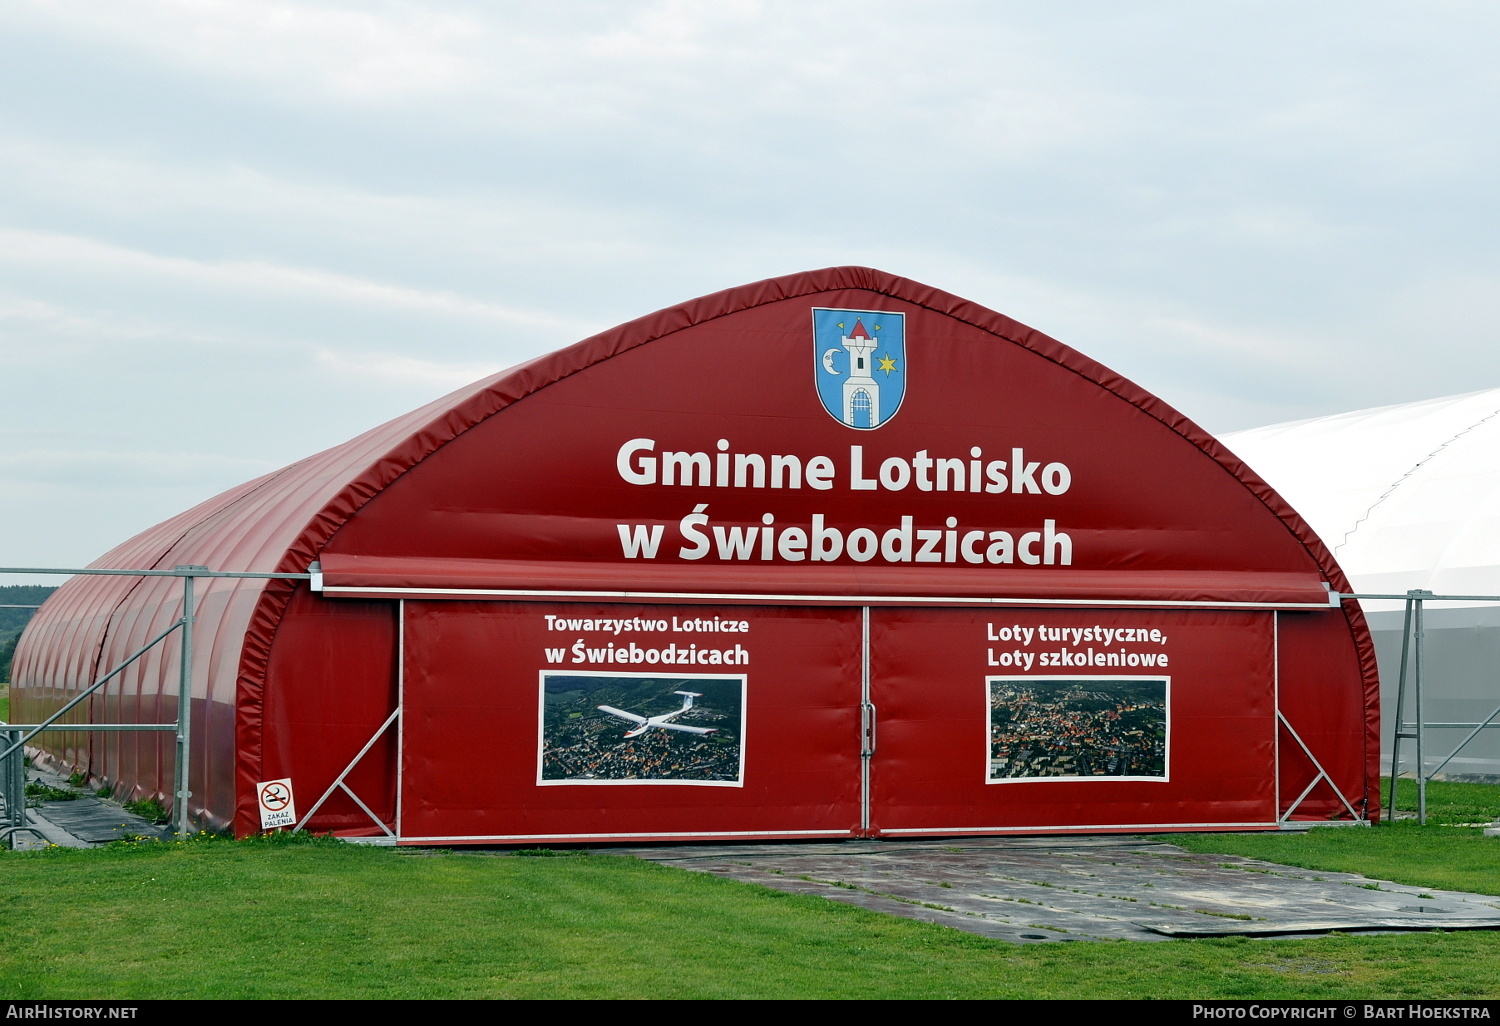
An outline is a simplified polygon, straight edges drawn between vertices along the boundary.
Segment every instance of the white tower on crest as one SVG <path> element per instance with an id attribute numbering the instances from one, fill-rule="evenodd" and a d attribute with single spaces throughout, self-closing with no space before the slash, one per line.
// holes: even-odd
<path id="1" fill-rule="evenodd" d="M 871 358 L 877 343 L 866 331 L 860 319 L 856 319 L 854 330 L 840 341 L 849 355 L 849 375 L 843 383 L 844 406 L 843 420 L 850 427 L 873 428 L 880 424 L 879 386 L 872 375 Z"/>

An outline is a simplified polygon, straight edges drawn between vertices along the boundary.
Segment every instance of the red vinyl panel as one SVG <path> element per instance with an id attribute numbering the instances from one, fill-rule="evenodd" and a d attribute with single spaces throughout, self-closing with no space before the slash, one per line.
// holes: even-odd
<path id="1" fill-rule="evenodd" d="M 402 836 L 460 841 L 535 839 L 556 841 L 680 837 L 851 835 L 859 825 L 859 764 L 860 628 L 858 610 L 833 608 L 703 607 L 459 602 L 407 602 L 405 610 Z M 739 786 L 678 782 L 539 782 L 541 674 L 575 675 L 662 678 L 673 689 L 693 690 L 694 674 L 722 678 L 744 675 L 743 777 Z M 743 648 L 749 661 L 739 666 L 576 662 L 573 646 L 582 639 L 586 651 L 633 645 L 640 649 Z M 547 614 L 570 619 L 666 619 L 668 631 L 549 630 Z M 708 633 L 669 629 L 671 623 L 716 616 L 749 623 L 745 633 Z M 563 658 L 548 658 L 548 648 L 564 649 Z M 653 716 L 666 708 L 641 709 Z"/>
<path id="2" fill-rule="evenodd" d="M 1349 807 L 1379 822 L 1379 738 L 1369 727 L 1379 706 L 1375 672 L 1367 667 L 1363 677 L 1355 637 L 1334 618 L 1318 614 L 1280 612 L 1279 617 L 1280 708 L 1290 728 L 1281 731 L 1281 812 L 1286 812 L 1322 768 L 1337 783 L 1338 791 L 1325 779 L 1319 781 L 1293 813 L 1292 819 L 1317 820 L 1348 817 Z M 1309 748 L 1310 759 L 1297 738 Z"/>
<path id="3" fill-rule="evenodd" d="M 397 702 L 397 603 L 364 601 L 326 602 L 300 590 L 294 595 L 267 669 L 268 699 L 266 704 L 267 742 L 264 757 L 264 779 L 292 778 L 303 827 L 314 832 L 334 831 L 351 835 L 383 833 L 343 790 L 335 790 L 311 819 L 307 814 L 395 710 Z M 393 723 L 359 761 L 343 782 L 385 823 L 394 822 L 397 732 Z"/>
<path id="4" fill-rule="evenodd" d="M 994 829 L 1120 827 L 1274 822 L 1275 793 L 1274 614 L 1262 612 L 1212 612 L 1025 609 L 1000 611 L 874 609 L 871 615 L 871 678 L 878 725 L 872 776 L 872 826 L 878 831 L 982 832 Z M 1031 779 L 989 782 L 988 678 L 1021 678 L 1045 685 L 1048 678 L 1169 679 L 1166 780 Z M 1014 627 L 1159 629 L 1163 641 L 1104 644 L 1098 640 L 990 640 L 991 636 Z M 1168 655 L 1167 667 L 1043 665 L 1043 655 L 1074 664 L 1089 651 Z M 993 666 L 1018 652 L 1034 658 L 1029 665 Z"/>

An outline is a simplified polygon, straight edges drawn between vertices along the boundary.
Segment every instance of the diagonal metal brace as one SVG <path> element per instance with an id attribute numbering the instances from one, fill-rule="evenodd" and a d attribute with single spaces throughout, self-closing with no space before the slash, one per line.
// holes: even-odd
<path id="1" fill-rule="evenodd" d="M 388 837 L 396 837 L 395 832 L 372 811 L 347 784 L 341 783 L 336 785 L 345 792 L 358 806 L 366 815 L 376 823 Z"/>
<path id="2" fill-rule="evenodd" d="M 185 620 L 179 619 L 117 666 L 80 693 L 45 720 L 0 754 L 0 762 L 10 756 L 38 734 L 51 725 L 110 680 L 122 672 L 148 651 L 184 625 Z"/>
<path id="3" fill-rule="evenodd" d="M 1469 743 L 1476 737 L 1500 715 L 1500 707 L 1497 707 L 1483 722 L 1479 723 L 1469 735 L 1435 768 L 1425 775 L 1428 780 L 1432 779 Z M 1428 724 L 1430 728 L 1434 724 Z"/>
<path id="4" fill-rule="evenodd" d="M 402 710 L 399 705 L 375 732 L 307 813 L 301 817 L 301 823 L 294 829 L 294 833 L 303 830 L 305 825 L 335 791 L 341 789 L 352 798 L 366 814 L 390 836 L 396 836 L 344 783 L 345 779 L 390 726 L 397 720 Z"/>
<path id="5" fill-rule="evenodd" d="M 1286 823 L 1320 780 L 1325 780 L 1355 821 L 1362 821 L 1362 817 L 1356 812 L 1313 753 L 1279 709 L 1276 716 L 1280 722 L 1289 732 L 1318 771 L 1313 780 L 1298 798 L 1277 821 Z"/>

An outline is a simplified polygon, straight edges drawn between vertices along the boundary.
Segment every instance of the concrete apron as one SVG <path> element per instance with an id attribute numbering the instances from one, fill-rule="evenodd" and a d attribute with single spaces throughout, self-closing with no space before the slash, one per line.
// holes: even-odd
<path id="1" fill-rule="evenodd" d="M 1038 837 L 601 849 L 600 854 L 626 855 L 790 892 L 812 895 L 1017 943 L 1127 939 L 1144 941 L 1237 935 L 1279 937 L 1327 933 L 1500 928 L 1500 897 L 1406 886 L 1343 873 L 1304 870 L 1231 855 L 1195 854 L 1157 839 L 1113 836 Z"/>

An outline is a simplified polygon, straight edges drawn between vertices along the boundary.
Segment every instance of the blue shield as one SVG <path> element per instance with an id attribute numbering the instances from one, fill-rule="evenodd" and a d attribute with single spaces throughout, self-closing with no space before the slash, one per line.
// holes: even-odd
<path id="1" fill-rule="evenodd" d="M 859 430 L 871 430 L 881 426 L 895 415 L 904 397 L 906 382 L 906 356 L 904 342 L 904 314 L 877 311 L 813 308 L 814 370 L 820 402 L 830 415 L 845 426 Z"/>

